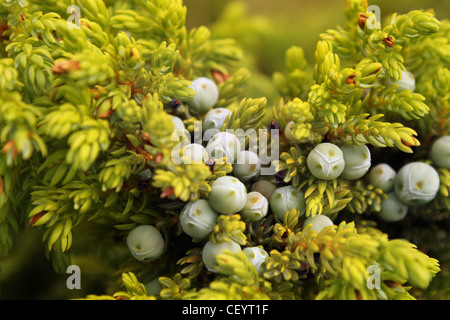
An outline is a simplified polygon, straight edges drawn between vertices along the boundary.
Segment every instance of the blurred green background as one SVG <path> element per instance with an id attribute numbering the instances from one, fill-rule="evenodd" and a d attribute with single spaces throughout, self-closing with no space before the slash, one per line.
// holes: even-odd
<path id="1" fill-rule="evenodd" d="M 188 9 L 187 24 L 189 28 L 205 25 L 211 28 L 214 37 L 233 37 L 244 50 L 245 54 L 244 64 L 252 71 L 252 81 L 249 85 L 246 92 L 247 96 L 256 97 L 262 96 L 271 97 L 277 97 L 271 82 L 272 72 L 284 70 L 284 58 L 286 50 L 293 45 L 302 47 L 309 64 L 313 63 L 315 49 L 320 34 L 329 29 L 334 29 L 345 22 L 344 10 L 345 0 L 234 0 L 230 1 L 222 0 L 184 0 Z M 380 12 L 383 22 L 390 18 L 393 13 L 406 13 L 412 10 L 423 10 L 434 9 L 437 19 L 449 19 L 450 11 L 450 1 L 434 0 L 405 0 L 401 1 L 381 0 L 369 1 L 369 5 L 376 5 L 380 8 Z"/>
<path id="2" fill-rule="evenodd" d="M 252 79 L 246 93 L 250 97 L 277 96 L 271 82 L 272 72 L 283 71 L 285 52 L 292 44 L 304 48 L 306 59 L 312 63 L 317 40 L 322 32 L 344 23 L 344 10 L 345 0 L 316 0 L 312 1 L 300 0 L 243 0 L 237 1 L 215 0 L 184 0 L 187 7 L 187 25 L 188 29 L 204 25 L 211 28 L 213 38 L 233 37 L 243 49 L 245 54 L 243 64 L 252 71 Z M 0 259 L 0 299 L 67 299 L 81 297 L 91 294 L 102 294 L 107 292 L 119 277 L 117 273 L 117 265 L 105 264 L 103 256 L 98 252 L 89 251 L 88 255 L 74 255 L 72 263 L 80 265 L 82 272 L 81 290 L 67 290 L 66 281 L 69 275 L 56 275 L 53 271 L 51 264 L 45 257 L 41 234 L 36 230 L 27 227 L 16 241 L 13 250 L 8 257 Z M 390 17 L 393 12 L 404 13 L 416 9 L 426 9 L 434 8 L 438 19 L 449 19 L 450 1 L 434 0 L 405 0 L 401 1 L 383 0 L 369 2 L 380 7 L 382 18 Z M 82 237 L 88 243 L 99 243 L 95 237 L 89 240 L 87 234 L 74 234 L 73 252 L 82 252 L 83 248 L 76 248 L 76 237 Z M 114 261 L 120 261 L 120 256 Z"/>

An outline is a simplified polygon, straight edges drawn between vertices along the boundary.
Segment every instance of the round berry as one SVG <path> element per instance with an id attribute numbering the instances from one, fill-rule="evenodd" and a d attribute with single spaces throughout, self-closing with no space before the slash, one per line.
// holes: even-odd
<path id="1" fill-rule="evenodd" d="M 247 201 L 247 191 L 245 185 L 235 177 L 229 176 L 224 176 L 217 179 L 212 185 L 209 197 L 209 203 L 214 209 L 220 213 L 225 214 L 231 214 L 240 212 L 244 207 Z"/>
<path id="2" fill-rule="evenodd" d="M 170 103 L 170 106 L 175 109 L 177 109 L 183 105 L 182 101 L 181 101 L 177 99 L 173 99 Z"/>
<path id="3" fill-rule="evenodd" d="M 293 141 L 294 139 L 294 137 L 292 135 L 292 126 L 295 124 L 293 123 L 295 122 L 291 121 L 286 124 L 286 126 L 284 132 L 285 137 L 290 141 Z"/>
<path id="4" fill-rule="evenodd" d="M 226 157 L 227 163 L 232 163 L 234 162 L 238 152 L 241 150 L 240 140 L 233 134 L 228 132 L 220 132 L 215 134 L 207 144 L 206 149 L 209 155 L 213 159 L 219 160 L 223 158 L 221 157 Z"/>
<path id="5" fill-rule="evenodd" d="M 385 163 L 381 163 L 371 168 L 369 175 L 369 183 L 375 187 L 382 189 L 385 193 L 391 191 L 394 185 L 395 180 L 396 176 L 396 171 L 389 165 Z"/>
<path id="6" fill-rule="evenodd" d="M 139 178 L 142 179 L 150 179 L 152 175 L 152 173 L 151 169 L 148 168 L 138 173 Z"/>
<path id="7" fill-rule="evenodd" d="M 251 186 L 251 191 L 255 191 L 258 192 L 264 196 L 269 201 L 273 193 L 276 189 L 277 185 L 267 180 L 260 180 L 256 182 Z"/>
<path id="8" fill-rule="evenodd" d="M 287 170 L 283 170 L 275 173 L 275 181 L 276 181 L 278 185 L 280 185 L 284 186 L 289 185 L 289 183 L 284 181 L 285 178 L 287 173 Z"/>
<path id="9" fill-rule="evenodd" d="M 188 130 L 186 128 L 182 119 L 176 116 L 172 115 L 170 115 L 172 119 L 172 121 L 174 125 L 174 130 L 172 134 L 172 139 L 180 141 L 184 144 L 189 143 L 190 141 L 190 134 Z M 182 137 L 182 140 L 180 140 L 180 137 Z"/>
<path id="10" fill-rule="evenodd" d="M 205 112 L 212 108 L 218 101 L 219 93 L 217 85 L 213 81 L 208 78 L 204 77 L 199 77 L 191 82 L 191 88 L 196 92 L 192 99 L 188 103 L 190 109 L 199 112 Z"/>
<path id="11" fill-rule="evenodd" d="M 269 130 L 279 130 L 280 128 L 279 124 L 275 121 L 274 120 L 272 121 L 271 122 L 268 127 Z"/>
<path id="12" fill-rule="evenodd" d="M 425 163 L 419 162 L 411 162 L 402 167 L 398 172 L 394 184 L 395 193 L 402 202 L 407 205 L 420 205 L 428 203 L 434 199 L 440 187 L 440 180 L 437 171 L 431 166 Z"/>
<path id="13" fill-rule="evenodd" d="M 319 179 L 327 180 L 331 180 L 335 179 L 340 176 L 344 169 L 345 163 L 342 150 L 337 146 L 331 143 L 326 142 L 317 145 L 309 154 L 307 158 L 307 165 L 309 169 L 314 176 Z"/>
<path id="14" fill-rule="evenodd" d="M 215 243 L 210 240 L 205 244 L 202 253 L 202 260 L 207 269 L 212 272 L 216 272 L 217 261 L 216 259 L 218 255 L 223 253 L 224 249 L 230 251 L 234 253 L 241 251 L 240 245 L 232 240 L 224 242 L 219 242 Z"/>
<path id="15" fill-rule="evenodd" d="M 159 295 L 162 288 L 161 284 L 159 283 L 159 279 L 158 277 L 146 283 L 145 284 L 145 285 L 147 292 L 148 295 Z"/>
<path id="16" fill-rule="evenodd" d="M 301 216 L 305 211 L 305 201 L 304 194 L 300 189 L 300 191 L 295 187 L 290 185 L 282 187 L 276 189 L 269 200 L 269 204 L 272 211 L 278 218 L 282 222 L 286 213 L 295 207 L 299 211 Z"/>
<path id="17" fill-rule="evenodd" d="M 158 259 L 162 254 L 164 250 L 165 244 L 164 240 L 160 232 L 154 227 L 150 225 L 142 225 L 135 228 L 128 234 L 127 241 L 127 245 L 134 258 L 142 262 L 149 262 Z"/>
<path id="18" fill-rule="evenodd" d="M 360 145 L 348 144 L 341 147 L 343 154 L 345 164 L 344 169 L 341 174 L 344 179 L 351 180 L 355 180 L 360 178 L 365 175 L 368 171 L 371 165 L 371 155 L 369 150 L 366 145 Z"/>
<path id="19" fill-rule="evenodd" d="M 138 189 L 140 190 L 144 190 L 149 188 L 151 183 L 150 180 L 150 178 L 141 178 L 138 183 Z"/>
<path id="20" fill-rule="evenodd" d="M 188 202 L 181 211 L 179 219 L 182 228 L 185 233 L 192 237 L 201 239 L 207 237 L 211 233 L 213 229 L 216 224 L 218 213 L 212 208 L 207 200 L 201 199 L 196 200 Z"/>
<path id="21" fill-rule="evenodd" d="M 380 210 L 378 214 L 380 218 L 386 221 L 391 222 L 399 221 L 405 218 L 408 211 L 408 206 L 403 203 L 397 196 L 394 191 L 387 193 L 388 199 L 382 199 L 380 205 Z"/>
<path id="22" fill-rule="evenodd" d="M 450 169 L 450 136 L 449 135 L 441 137 L 434 142 L 431 149 L 430 156 L 434 163 L 441 168 L 443 168 Z"/>
<path id="23" fill-rule="evenodd" d="M 209 168 L 212 174 L 214 174 L 214 169 L 215 161 L 212 159 L 208 159 L 205 163 Z"/>
<path id="24" fill-rule="evenodd" d="M 174 130 L 181 129 L 183 132 L 186 128 L 182 119 L 176 116 L 172 115 L 170 115 L 172 119 L 172 121 L 174 125 Z"/>
<path id="25" fill-rule="evenodd" d="M 138 188 L 141 190 L 145 190 L 146 189 L 150 186 L 150 179 L 152 175 L 152 173 L 150 169 L 148 168 L 138 173 L 139 180 L 138 184 Z"/>
<path id="26" fill-rule="evenodd" d="M 311 231 L 317 231 L 318 234 L 325 228 L 329 226 L 333 226 L 334 224 L 332 220 L 327 216 L 323 215 L 319 215 L 311 216 L 304 220 L 303 227 L 304 229 L 308 224 L 312 224 Z"/>
<path id="27" fill-rule="evenodd" d="M 237 177 L 242 181 L 246 181 L 259 175 L 261 166 L 261 162 L 258 155 L 252 151 L 244 150 L 239 152 L 238 153 L 235 162 L 233 166 L 233 174 Z"/>
<path id="28" fill-rule="evenodd" d="M 247 193 L 247 199 L 246 203 L 244 207 L 240 213 L 243 217 L 251 221 L 257 221 L 261 219 L 267 215 L 268 211 L 268 201 L 261 193 L 254 191 Z"/>
<path id="29" fill-rule="evenodd" d="M 220 130 L 223 125 L 224 124 L 226 119 L 231 116 L 232 112 L 228 109 L 224 108 L 216 108 L 207 112 L 204 119 L 203 124 L 203 128 L 204 130 L 215 129 Z"/>
<path id="30" fill-rule="evenodd" d="M 242 250 L 246 255 L 249 261 L 255 268 L 257 272 L 260 276 L 266 271 L 265 264 L 266 258 L 270 256 L 269 255 L 265 250 L 259 247 L 247 247 Z"/>
<path id="31" fill-rule="evenodd" d="M 415 78 L 413 74 L 411 72 L 407 71 L 401 71 L 402 74 L 401 79 L 397 80 L 398 81 L 393 82 L 390 80 L 388 80 L 388 84 L 393 85 L 397 85 L 397 91 L 409 90 L 414 91 L 415 89 Z"/>
<path id="32" fill-rule="evenodd" d="M 209 156 L 207 151 L 205 147 L 204 147 L 200 144 L 194 143 L 186 145 L 182 149 L 181 154 L 189 159 L 189 163 L 198 164 L 205 163 L 209 160 Z"/>

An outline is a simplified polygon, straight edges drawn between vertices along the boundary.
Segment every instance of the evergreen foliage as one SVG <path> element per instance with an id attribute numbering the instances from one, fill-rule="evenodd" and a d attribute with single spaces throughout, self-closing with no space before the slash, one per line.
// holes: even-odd
<path id="1" fill-rule="evenodd" d="M 42 252 L 51 262 L 55 272 L 64 275 L 73 258 L 95 250 L 103 251 L 102 258 L 120 281 L 103 294 L 87 294 L 88 299 L 450 299 L 448 221 L 450 214 L 450 170 L 433 161 L 429 155 L 433 141 L 450 134 L 450 22 L 437 20 L 432 11 L 414 11 L 404 14 L 393 14 L 386 24 L 376 21 L 365 0 L 345 1 L 346 24 L 320 34 L 313 61 L 306 61 L 303 49 L 294 45 L 285 54 L 285 69 L 274 72 L 272 80 L 279 97 L 245 97 L 245 86 L 252 81 L 252 71 L 241 63 L 247 54 L 232 38 L 216 38 L 207 27 L 186 28 L 186 7 L 181 0 L 4 0 L 0 2 L 0 256 L 6 257 L 14 251 L 17 238 L 29 227 L 42 233 Z M 237 212 L 219 215 L 211 234 L 202 240 L 184 234 L 178 218 L 186 202 L 209 198 L 212 186 L 218 178 L 233 174 L 233 164 L 218 158 L 204 163 L 172 163 L 172 151 L 186 136 L 173 137 L 175 126 L 171 116 L 181 117 L 193 143 L 196 125 L 207 113 L 189 109 L 189 103 L 197 92 L 189 84 L 198 77 L 209 77 L 217 86 L 220 95 L 213 108 L 227 108 L 232 112 L 219 131 L 256 130 L 260 156 L 272 148 L 264 144 L 273 134 L 258 129 L 279 128 L 279 159 L 273 163 L 276 172 L 270 176 L 261 175 L 243 182 L 248 191 L 256 180 L 269 180 L 279 187 L 290 185 L 305 197 L 305 213 L 293 209 L 286 212 L 282 220 L 271 212 L 258 221 L 250 221 Z M 320 143 L 369 146 L 373 164 L 388 163 L 396 170 L 414 160 L 432 165 L 440 177 L 439 191 L 430 203 L 409 207 L 406 218 L 393 224 L 382 220 L 378 214 L 388 192 L 371 185 L 367 175 L 355 180 L 335 179 L 323 180 L 313 176 L 307 165 L 307 156 Z M 137 261 L 127 249 L 126 236 L 139 225 L 153 225 L 166 241 L 163 256 L 151 262 Z M 261 275 L 243 252 L 225 251 L 217 256 L 216 274 L 207 270 L 201 258 L 205 243 L 234 241 L 242 247 L 261 247 L 269 253 Z M 317 233 L 304 219 L 324 214 L 335 223 Z M 414 75 L 414 90 L 400 88 L 407 70 Z M 150 290 L 146 285 L 157 279 L 161 290 Z M 224 18 L 218 25 L 221 29 L 234 22 Z M 372 287 L 371 276 L 379 276 L 379 286 Z M 241 142 L 245 148 L 252 142 L 244 138 Z M 73 20 L 79 8 L 80 20 Z M 93 241 L 87 235 L 98 232 Z"/>

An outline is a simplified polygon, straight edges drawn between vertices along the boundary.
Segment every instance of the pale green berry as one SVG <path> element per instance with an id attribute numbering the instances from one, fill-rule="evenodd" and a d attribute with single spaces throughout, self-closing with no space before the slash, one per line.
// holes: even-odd
<path id="1" fill-rule="evenodd" d="M 269 201 L 273 193 L 277 188 L 277 185 L 267 180 L 260 180 L 256 182 L 251 186 L 251 191 L 255 191 L 260 193 Z"/>
<path id="2" fill-rule="evenodd" d="M 407 214 L 408 210 L 408 206 L 401 201 L 393 191 L 387 194 L 388 198 L 386 199 L 382 199 L 380 203 L 380 210 L 378 214 L 380 218 L 386 221 L 392 222 L 399 221 L 405 218 Z"/>
<path id="3" fill-rule="evenodd" d="M 231 214 L 240 212 L 244 207 L 247 201 L 247 191 L 245 185 L 235 177 L 229 176 L 224 176 L 218 178 L 212 185 L 209 197 L 209 203 L 214 209 L 220 213 L 225 214 Z"/>
<path id="4" fill-rule="evenodd" d="M 287 212 L 295 208 L 300 212 L 300 215 L 303 215 L 305 211 L 305 199 L 304 194 L 301 190 L 297 190 L 297 188 L 291 185 L 282 187 L 276 189 L 269 200 L 269 204 L 272 212 L 277 216 L 280 221 L 282 221 L 286 213 Z"/>
<path id="5" fill-rule="evenodd" d="M 345 163 L 342 150 L 337 146 L 331 143 L 326 142 L 317 145 L 309 154 L 307 158 L 307 165 L 310 171 L 316 178 L 326 180 L 332 180 L 338 178 L 344 170 Z"/>
<path id="6" fill-rule="evenodd" d="M 238 152 L 241 150 L 240 140 L 233 134 L 228 132 L 219 132 L 212 137 L 207 144 L 206 149 L 209 155 L 212 159 L 216 159 L 220 161 L 221 157 L 226 157 L 226 163 L 232 163 L 234 162 Z"/>
<path id="7" fill-rule="evenodd" d="M 224 108 L 216 108 L 207 112 L 204 119 L 203 124 L 203 128 L 204 130 L 215 129 L 220 130 L 223 125 L 224 124 L 226 119 L 231 116 L 232 113 L 231 110 Z"/>
<path id="8" fill-rule="evenodd" d="M 180 130 L 184 131 L 186 128 L 182 119 L 176 116 L 172 115 L 170 115 L 173 123 L 174 125 L 174 130 L 180 129 Z"/>
<path id="9" fill-rule="evenodd" d="M 254 191 L 247 193 L 247 199 L 246 203 L 244 207 L 240 213 L 243 217 L 251 221 L 257 221 L 261 219 L 267 215 L 268 211 L 268 201 L 261 193 Z"/>
<path id="10" fill-rule="evenodd" d="M 186 157 L 189 159 L 189 163 L 196 164 L 206 163 L 208 161 L 209 157 L 208 153 L 205 147 L 204 147 L 200 144 L 196 143 L 192 143 L 187 145 L 182 148 L 181 155 Z"/>
<path id="11" fill-rule="evenodd" d="M 237 243 L 231 240 L 223 242 L 219 242 L 215 243 L 210 240 L 207 241 L 205 245 L 202 252 L 202 260 L 205 266 L 209 271 L 213 272 L 217 272 L 216 268 L 217 266 L 217 256 L 225 252 L 222 251 L 226 250 L 230 251 L 234 253 L 241 251 L 241 246 Z"/>
<path id="12" fill-rule="evenodd" d="M 148 168 L 138 173 L 138 176 L 142 179 L 150 179 L 152 175 L 152 173 L 151 169 Z"/>
<path id="13" fill-rule="evenodd" d="M 210 205 L 208 201 L 203 199 L 197 199 L 197 200 L 188 202 L 184 207 L 181 212 L 179 218 L 180 223 L 181 227 L 185 233 L 192 237 L 201 239 L 207 237 L 212 231 L 217 222 L 218 214 Z"/>
<path id="14" fill-rule="evenodd" d="M 431 158 L 438 167 L 443 168 L 450 169 L 450 137 L 449 135 L 438 138 L 433 144 L 430 152 L 430 156 Z"/>
<path id="15" fill-rule="evenodd" d="M 382 189 L 385 193 L 391 191 L 394 185 L 395 180 L 397 172 L 389 165 L 385 163 L 381 163 L 371 168 L 369 175 L 369 183 L 375 187 Z"/>
<path id="16" fill-rule="evenodd" d="M 388 83 L 390 85 L 397 85 L 397 91 L 409 90 L 414 91 L 415 89 L 415 79 L 414 75 L 410 72 L 401 70 L 401 79 L 397 80 L 398 81 L 392 82 L 389 78 Z"/>
<path id="17" fill-rule="evenodd" d="M 341 174 L 341 177 L 348 180 L 355 180 L 360 178 L 365 175 L 368 171 L 371 165 L 371 155 L 369 150 L 366 145 L 347 144 L 341 147 L 343 154 L 345 164 L 344 169 Z"/>
<path id="18" fill-rule="evenodd" d="M 260 276 L 266 271 L 265 264 L 266 258 L 270 256 L 269 255 L 265 250 L 259 247 L 247 247 L 242 250 L 246 255 L 249 261 L 255 268 L 257 272 Z"/>
<path id="19" fill-rule="evenodd" d="M 135 228 L 128 234 L 127 241 L 127 245 L 130 251 L 135 258 L 140 261 L 145 262 L 149 262 L 158 259 L 162 254 L 164 250 L 165 244 L 164 240 L 160 232 L 154 227 L 150 225 L 142 225 Z"/>
<path id="20" fill-rule="evenodd" d="M 200 113 L 205 112 L 209 110 L 216 104 L 218 100 L 219 94 L 218 88 L 215 82 L 205 77 L 199 77 L 191 82 L 191 88 L 196 92 L 192 99 L 188 103 L 190 109 Z"/>
<path id="21" fill-rule="evenodd" d="M 146 283 L 145 284 L 145 285 L 147 292 L 148 295 L 159 295 L 161 290 L 162 290 L 162 287 L 159 281 L 159 278 L 154 278 L 154 279 Z"/>
<path id="22" fill-rule="evenodd" d="M 190 134 L 188 130 L 186 128 L 182 119 L 176 116 L 172 115 L 170 115 L 173 123 L 174 125 L 174 130 L 172 133 L 172 138 L 171 136 L 172 141 L 179 141 L 183 142 L 183 144 L 189 143 L 190 139 Z M 180 141 L 180 137 L 182 138 Z"/>
<path id="23" fill-rule="evenodd" d="M 239 152 L 238 153 L 235 162 L 233 166 L 233 174 L 237 177 L 242 181 L 246 181 L 259 175 L 261 166 L 261 162 L 258 155 L 252 151 L 244 150 Z"/>
<path id="24" fill-rule="evenodd" d="M 440 180 L 439 175 L 433 167 L 425 163 L 419 162 L 411 162 L 402 167 L 398 172 L 395 180 L 394 187 L 395 193 L 402 202 L 407 205 L 420 205 L 428 203 L 434 199 L 440 187 Z"/>
<path id="25" fill-rule="evenodd" d="M 303 227 L 304 229 L 308 224 L 312 224 L 312 226 L 310 230 L 313 231 L 315 230 L 318 234 L 325 228 L 334 225 L 333 221 L 327 216 L 325 215 L 320 214 L 320 215 L 311 216 L 304 220 Z"/>
<path id="26" fill-rule="evenodd" d="M 284 131 L 284 135 L 289 141 L 293 141 L 294 139 L 294 137 L 292 135 L 292 126 L 295 124 L 293 123 L 295 122 L 291 121 L 287 123 L 285 128 Z"/>

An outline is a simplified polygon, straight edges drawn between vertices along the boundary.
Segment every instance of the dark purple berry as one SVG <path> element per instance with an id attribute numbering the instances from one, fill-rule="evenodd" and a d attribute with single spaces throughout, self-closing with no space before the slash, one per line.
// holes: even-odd
<path id="1" fill-rule="evenodd" d="M 280 128 L 278 123 L 275 121 L 271 121 L 271 123 L 269 125 L 269 130 L 279 130 L 279 128 Z"/>
<path id="2" fill-rule="evenodd" d="M 176 109 L 178 108 L 183 104 L 182 101 L 181 101 L 177 99 L 173 99 L 171 103 L 170 104 L 172 108 Z"/>
<path id="3" fill-rule="evenodd" d="M 275 174 L 275 176 L 277 183 L 282 185 L 286 185 L 288 184 L 284 181 L 285 175 L 286 177 L 287 170 L 282 170 L 284 171 L 280 171 Z"/>
<path id="4" fill-rule="evenodd" d="M 212 174 L 214 174 L 214 167 L 215 163 L 213 159 L 209 159 L 204 163 L 208 166 L 209 166 L 210 169 Z"/>
<path id="5" fill-rule="evenodd" d="M 150 185 L 150 178 L 141 178 L 139 181 L 138 186 L 139 190 L 143 190 L 147 189 Z"/>
<path id="6" fill-rule="evenodd" d="M 302 262 L 301 261 L 300 267 L 298 271 L 298 273 L 301 277 L 302 276 L 306 275 L 309 271 L 310 267 L 308 262 L 306 261 Z"/>

